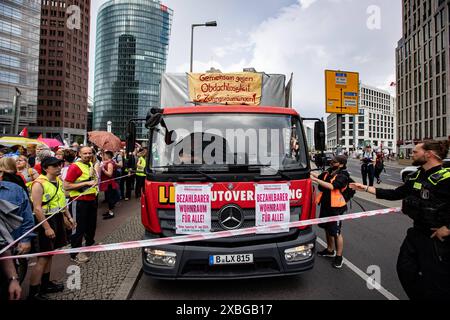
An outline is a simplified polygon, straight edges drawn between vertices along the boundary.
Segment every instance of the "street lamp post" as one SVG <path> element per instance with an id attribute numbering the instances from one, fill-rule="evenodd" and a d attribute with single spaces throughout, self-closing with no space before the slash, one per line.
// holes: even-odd
<path id="1" fill-rule="evenodd" d="M 192 74 L 193 70 L 193 53 L 194 35 L 194 28 L 197 27 L 201 26 L 210 27 L 217 27 L 217 22 L 215 21 L 211 21 L 203 24 L 192 24 L 191 37 L 191 46 L 190 65 L 190 71 Z"/>

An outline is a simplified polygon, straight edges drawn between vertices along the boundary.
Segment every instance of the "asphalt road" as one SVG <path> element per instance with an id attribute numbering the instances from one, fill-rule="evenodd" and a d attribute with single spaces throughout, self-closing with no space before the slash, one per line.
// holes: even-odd
<path id="1" fill-rule="evenodd" d="M 331 267 L 331 259 L 317 257 L 314 269 L 301 275 L 284 278 L 276 278 L 260 280 L 222 281 L 163 281 L 150 278 L 144 275 L 140 278 L 130 299 L 135 300 L 232 300 L 314 300 L 318 299 L 325 300 L 368 300 L 407 299 L 401 287 L 396 274 L 395 265 L 399 249 L 407 230 L 411 223 L 405 215 L 395 215 L 375 217 L 359 220 L 344 222 L 343 234 L 345 239 L 344 250 L 344 256 L 348 261 L 340 271 Z M 371 275 L 373 266 L 380 269 L 380 284 L 382 288 L 378 290 L 368 288 L 367 280 L 363 276 Z M 383 208 L 375 203 L 357 199 L 366 211 Z M 361 208 L 354 204 L 350 212 L 362 212 Z M 316 229 L 320 239 L 324 240 L 324 231 Z M 322 248 L 318 243 L 318 250 Z"/>
<path id="2" fill-rule="evenodd" d="M 401 178 L 400 173 L 402 169 L 390 165 L 388 161 L 385 164 L 386 173 L 383 170 L 381 177 L 381 181 L 394 187 L 397 187 L 403 184 Z M 354 176 L 361 177 L 361 166 L 360 161 L 355 159 L 351 159 L 348 163 L 348 170 L 350 174 Z M 375 182 L 376 184 L 376 179 Z"/>

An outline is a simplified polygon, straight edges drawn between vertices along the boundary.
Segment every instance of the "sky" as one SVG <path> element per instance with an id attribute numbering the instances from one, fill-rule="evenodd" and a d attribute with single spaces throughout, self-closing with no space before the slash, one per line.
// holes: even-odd
<path id="1" fill-rule="evenodd" d="M 390 91 L 393 96 L 395 92 L 390 84 L 395 81 L 395 48 L 402 35 L 401 25 L 402 13 L 400 0 L 224 0 L 166 0 L 161 2 L 174 10 L 173 23 L 170 41 L 167 65 L 167 72 L 185 72 L 189 71 L 191 24 L 217 20 L 218 27 L 202 28 L 195 28 L 194 57 L 194 72 L 203 72 L 213 67 L 225 72 L 240 72 L 243 68 L 252 67 L 258 71 L 289 75 L 294 74 L 293 100 L 295 108 L 304 117 L 325 117 L 325 88 L 324 71 L 328 69 L 359 72 L 362 83 Z M 95 59 L 95 32 L 98 9 L 107 0 L 92 0 L 92 12 L 89 95 L 93 97 Z"/>

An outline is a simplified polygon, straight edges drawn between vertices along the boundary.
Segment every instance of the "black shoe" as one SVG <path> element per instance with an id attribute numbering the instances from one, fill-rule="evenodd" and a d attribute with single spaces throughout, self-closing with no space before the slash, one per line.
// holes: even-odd
<path id="1" fill-rule="evenodd" d="M 108 213 L 108 215 L 103 217 L 104 220 L 108 220 L 114 218 L 115 217 L 114 213 L 110 214 L 112 213 Z"/>
<path id="2" fill-rule="evenodd" d="M 104 213 L 101 215 L 104 217 L 110 216 L 110 212 L 109 211 Z"/>
<path id="3" fill-rule="evenodd" d="M 48 296 L 42 293 L 40 293 L 33 295 L 29 295 L 27 299 L 29 301 L 41 301 L 52 300 Z"/>
<path id="4" fill-rule="evenodd" d="M 336 252 L 334 250 L 330 252 L 327 248 L 319 252 L 317 252 L 317 255 L 321 257 L 334 257 L 336 256 Z"/>
<path id="5" fill-rule="evenodd" d="M 336 256 L 333 261 L 332 266 L 337 269 L 341 269 L 343 265 L 343 257 L 341 256 Z"/>
<path id="6" fill-rule="evenodd" d="M 56 293 L 64 291 L 64 286 L 62 283 L 58 283 L 53 281 L 50 281 L 49 283 L 44 286 L 43 284 L 41 287 L 41 292 L 39 292 L 45 294 L 50 293 Z"/>

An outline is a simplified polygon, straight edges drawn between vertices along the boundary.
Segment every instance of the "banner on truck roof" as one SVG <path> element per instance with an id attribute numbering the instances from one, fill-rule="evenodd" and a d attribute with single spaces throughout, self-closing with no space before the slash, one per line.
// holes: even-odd
<path id="1" fill-rule="evenodd" d="M 175 203 L 176 225 L 176 234 L 196 234 L 209 233 L 211 230 L 211 191 L 212 185 L 185 185 L 175 184 Z"/>
<path id="2" fill-rule="evenodd" d="M 204 104 L 242 105 L 251 105 L 258 106 L 261 104 L 262 90 L 262 74 L 258 73 L 190 73 L 188 75 L 190 101 L 195 103 Z"/>
<path id="3" fill-rule="evenodd" d="M 291 195 L 290 191 L 289 184 L 259 184 L 255 186 L 256 192 L 256 226 L 259 227 L 275 225 L 283 223 L 290 223 L 290 199 Z M 285 227 L 277 232 L 289 232 L 289 228 Z M 257 233 L 274 233 L 270 230 L 265 231 L 260 231 Z"/>

